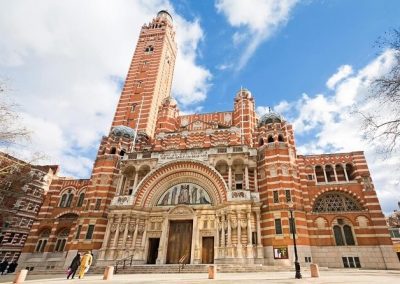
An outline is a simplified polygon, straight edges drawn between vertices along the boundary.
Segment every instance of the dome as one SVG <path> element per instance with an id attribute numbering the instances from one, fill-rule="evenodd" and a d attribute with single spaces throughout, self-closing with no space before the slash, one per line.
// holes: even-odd
<path id="1" fill-rule="evenodd" d="M 173 22 L 172 16 L 165 10 L 161 10 L 157 13 L 157 17 L 160 18 L 164 18 L 170 21 L 171 22 Z"/>
<path id="2" fill-rule="evenodd" d="M 252 96 L 251 92 L 247 89 L 245 88 L 241 88 L 241 90 L 239 90 L 236 94 L 236 98 L 244 97 L 251 98 Z"/>
<path id="3" fill-rule="evenodd" d="M 116 126 L 112 128 L 111 133 L 112 134 L 116 136 L 122 136 L 126 138 L 134 139 L 135 137 L 135 130 L 127 126 L 119 125 L 121 126 Z"/>
<path id="4" fill-rule="evenodd" d="M 260 120 L 259 121 L 259 125 L 267 124 L 272 123 L 279 123 L 283 121 L 284 121 L 284 119 L 280 114 L 270 111 L 269 112 L 261 116 Z"/>

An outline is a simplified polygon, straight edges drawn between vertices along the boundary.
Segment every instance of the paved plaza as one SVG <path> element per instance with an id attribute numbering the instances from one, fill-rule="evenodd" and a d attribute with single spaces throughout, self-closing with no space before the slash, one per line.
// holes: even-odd
<path id="1" fill-rule="evenodd" d="M 270 272 L 248 273 L 221 273 L 217 275 L 217 279 L 213 280 L 207 279 L 208 275 L 206 273 L 202 274 L 125 274 L 115 275 L 112 281 L 103 281 L 101 275 L 89 275 L 82 279 L 66 280 L 64 275 L 33 275 L 29 276 L 25 283 L 41 283 L 45 284 L 72 283 L 83 283 L 87 284 L 102 283 L 169 283 L 189 283 L 193 284 L 202 283 L 244 283 L 248 284 L 255 283 L 379 283 L 383 284 L 400 283 L 400 271 L 374 270 L 355 270 L 332 269 L 325 271 L 320 271 L 320 278 L 311 278 L 309 271 L 303 272 L 303 279 L 299 280 L 293 279 L 294 275 L 294 271 L 286 272 Z M 12 283 L 13 275 L 0 276 L 0 283 Z"/>

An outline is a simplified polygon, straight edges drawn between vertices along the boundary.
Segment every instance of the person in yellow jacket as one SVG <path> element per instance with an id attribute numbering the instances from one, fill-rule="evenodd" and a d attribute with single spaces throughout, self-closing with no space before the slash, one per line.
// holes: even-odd
<path id="1" fill-rule="evenodd" d="M 88 270 L 92 263 L 93 259 L 92 255 L 90 251 L 89 251 L 82 257 L 80 265 L 79 278 L 80 279 L 81 279 L 85 276 L 84 275 Z"/>

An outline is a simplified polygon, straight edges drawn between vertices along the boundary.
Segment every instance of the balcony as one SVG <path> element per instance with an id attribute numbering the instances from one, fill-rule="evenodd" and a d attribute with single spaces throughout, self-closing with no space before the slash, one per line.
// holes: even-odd
<path id="1" fill-rule="evenodd" d="M 118 195 L 120 196 L 115 196 L 111 202 L 111 205 L 116 206 L 124 206 L 133 205 L 134 200 L 134 196 L 132 195 Z"/>
<path id="2" fill-rule="evenodd" d="M 233 190 L 227 192 L 227 200 L 230 201 L 251 201 L 258 202 L 260 201 L 260 197 L 258 192 L 251 192 L 247 190 Z"/>

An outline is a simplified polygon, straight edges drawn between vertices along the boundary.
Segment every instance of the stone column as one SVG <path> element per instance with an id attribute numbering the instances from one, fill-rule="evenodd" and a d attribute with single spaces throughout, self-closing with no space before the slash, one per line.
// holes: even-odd
<path id="1" fill-rule="evenodd" d="M 328 182 L 327 178 L 325 165 L 323 165 L 323 170 L 325 182 L 326 184 Z"/>
<path id="2" fill-rule="evenodd" d="M 253 258 L 253 253 L 252 236 L 251 219 L 251 213 L 249 210 L 247 213 L 247 240 L 248 238 L 247 247 L 247 258 Z"/>
<path id="3" fill-rule="evenodd" d="M 248 166 L 246 163 L 245 168 L 245 189 L 248 190 L 249 190 L 249 175 Z"/>
<path id="4" fill-rule="evenodd" d="M 135 191 L 136 193 L 136 189 L 138 182 L 138 171 L 135 171 L 134 183 L 132 193 L 132 195 Z"/>
<path id="5" fill-rule="evenodd" d="M 335 179 L 335 181 L 338 182 L 338 179 L 336 170 L 336 166 L 334 165 L 333 164 L 333 168 Z"/>
<path id="6" fill-rule="evenodd" d="M 117 248 L 118 241 L 119 235 L 119 229 L 121 218 L 122 217 L 118 217 L 116 220 L 116 230 L 115 230 L 113 243 L 111 248 L 110 259 L 113 260 L 114 260 L 115 252 Z"/>
<path id="7" fill-rule="evenodd" d="M 231 190 L 232 190 L 232 166 L 230 165 L 228 165 L 228 184 L 229 182 L 228 189 Z"/>
<path id="8" fill-rule="evenodd" d="M 118 195 L 121 195 L 123 190 L 124 178 L 125 177 L 121 174 L 120 173 L 118 181 L 117 190 Z"/>
<path id="9" fill-rule="evenodd" d="M 263 248 L 261 238 L 261 231 L 260 216 L 260 212 L 256 211 L 256 217 L 257 235 L 257 258 L 263 258 Z"/>
<path id="10" fill-rule="evenodd" d="M 147 229 L 147 224 L 146 219 L 143 219 L 144 222 L 143 227 L 143 232 L 141 242 L 140 255 L 140 259 L 143 260 L 144 260 L 145 250 L 146 241 Z"/>
<path id="11" fill-rule="evenodd" d="M 128 215 L 125 226 L 123 239 L 122 246 L 124 249 L 125 247 L 127 238 L 129 229 L 130 218 Z"/>
<path id="12" fill-rule="evenodd" d="M 132 236 L 131 250 L 135 250 L 136 243 L 138 232 L 138 226 L 139 224 L 138 219 L 135 219 L 135 227 L 133 237 Z"/>
<path id="13" fill-rule="evenodd" d="M 226 252 L 225 249 L 225 216 L 224 212 L 221 216 L 221 237 L 222 257 L 225 257 Z"/>
<path id="14" fill-rule="evenodd" d="M 200 249 L 199 246 L 199 228 L 198 223 L 199 223 L 197 214 L 196 214 L 193 219 L 193 232 L 192 234 L 194 239 L 192 242 L 192 248 L 194 245 L 194 251 L 190 257 L 190 262 L 188 263 L 192 263 L 192 259 L 194 264 L 198 264 L 201 263 Z"/>
<path id="15" fill-rule="evenodd" d="M 111 217 L 108 220 L 108 221 L 105 234 L 104 239 L 102 246 L 102 248 L 106 249 L 108 246 L 109 238 L 110 240 L 111 226 L 112 224 L 114 219 L 113 216 L 109 216 Z"/>
<path id="16" fill-rule="evenodd" d="M 216 260 L 219 256 L 219 230 L 222 223 L 219 220 L 219 216 L 217 216 L 217 218 L 214 223 L 216 228 L 215 240 L 214 249 L 214 257 Z"/>
<path id="17" fill-rule="evenodd" d="M 254 171 L 254 182 L 255 192 L 258 192 L 258 184 L 257 173 L 257 169 L 255 166 Z"/>
<path id="18" fill-rule="evenodd" d="M 241 235 L 241 221 L 240 216 L 241 218 L 240 211 L 237 211 L 237 254 L 238 258 L 242 258 L 243 256 L 242 250 Z"/>
<path id="19" fill-rule="evenodd" d="M 349 182 L 349 180 L 346 169 L 346 164 L 344 164 L 342 165 L 346 180 L 346 182 Z"/>
<path id="20" fill-rule="evenodd" d="M 113 222 L 113 216 L 111 216 L 109 215 L 108 223 L 107 224 L 106 231 L 104 236 L 104 240 L 102 244 L 101 253 L 100 251 L 99 259 L 105 259 L 106 251 L 107 250 L 110 237 L 111 230 L 111 226 Z"/>
<path id="21" fill-rule="evenodd" d="M 316 172 L 316 166 L 313 167 L 314 172 L 314 176 L 316 184 L 318 183 Z"/>
<path id="22" fill-rule="evenodd" d="M 161 233 L 159 245 L 158 254 L 157 261 L 156 259 L 156 264 L 164 264 L 166 261 L 166 253 L 168 242 L 167 238 L 168 232 L 168 222 L 169 222 L 168 218 L 164 218 L 163 222 L 162 223 Z"/>
<path id="23" fill-rule="evenodd" d="M 113 247 L 116 248 L 118 244 L 119 234 L 119 230 L 120 224 L 118 221 L 116 228 L 115 235 L 113 243 Z"/>
<path id="24" fill-rule="evenodd" d="M 233 257 L 232 251 L 232 247 L 231 230 L 231 215 L 230 211 L 227 215 L 227 251 L 226 256 L 229 257 Z"/>

